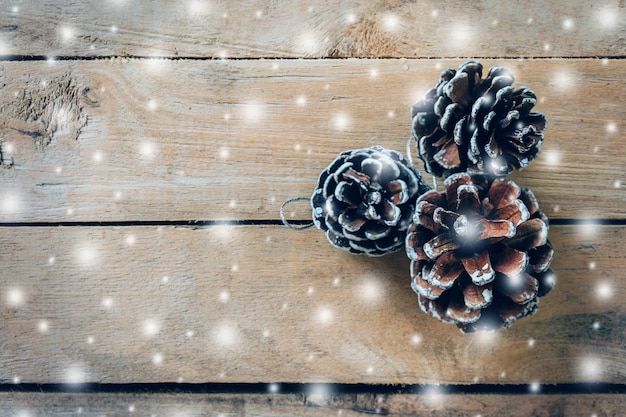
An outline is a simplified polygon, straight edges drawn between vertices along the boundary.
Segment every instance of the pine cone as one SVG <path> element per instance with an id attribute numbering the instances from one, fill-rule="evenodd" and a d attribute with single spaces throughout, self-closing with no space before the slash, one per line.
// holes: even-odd
<path id="1" fill-rule="evenodd" d="M 537 201 L 530 190 L 518 187 L 513 181 L 501 179 L 492 180 L 483 174 L 457 173 L 445 179 L 445 192 L 430 191 L 419 197 L 411 226 L 406 237 L 406 250 L 411 262 L 412 288 L 417 292 L 419 304 L 422 310 L 444 322 L 454 323 L 465 332 L 509 327 L 515 320 L 533 314 L 538 306 L 538 298 L 548 293 L 554 285 L 554 276 L 549 267 L 554 253 L 548 238 L 548 219 L 539 209 Z"/>
<path id="2" fill-rule="evenodd" d="M 508 175 L 512 170 L 525 168 L 540 152 L 543 139 L 543 131 L 548 126 L 544 114 L 531 111 L 537 100 L 533 91 L 525 87 L 513 89 L 514 75 L 508 70 L 497 65 L 490 69 L 486 78 L 482 78 L 482 65 L 474 61 L 469 61 L 460 67 L 458 72 L 453 69 L 446 69 L 441 74 L 438 84 L 412 107 L 412 134 L 418 145 L 418 152 L 425 165 L 426 171 L 436 176 L 448 176 L 453 173 L 471 170 L 483 171 L 493 177 Z"/>
<path id="3" fill-rule="evenodd" d="M 340 154 L 321 174 L 316 188 L 311 198 L 314 225 L 325 232 L 330 243 L 339 248 L 358 254 L 379 256 L 402 249 L 417 197 L 429 189 L 417 172 L 410 167 L 401 153 L 375 146 L 370 148 L 347 151 Z"/>

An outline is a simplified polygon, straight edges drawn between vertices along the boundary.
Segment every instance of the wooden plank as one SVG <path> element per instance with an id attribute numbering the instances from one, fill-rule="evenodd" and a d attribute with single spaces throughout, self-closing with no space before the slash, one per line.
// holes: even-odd
<path id="1" fill-rule="evenodd" d="M 441 68 L 458 66 L 464 60 L 455 60 L 189 61 L 116 59 L 99 61 L 6 62 L 0 67 L 2 81 L 0 135 L 5 162 L 13 161 L 12 167 L 0 168 L 4 202 L 0 205 L 0 222 L 264 219 L 277 219 L 280 203 L 290 197 L 311 195 L 319 174 L 341 151 L 380 144 L 403 152 L 410 129 L 409 107 L 436 82 Z M 514 177 L 520 184 L 533 188 L 545 212 L 559 218 L 624 218 L 626 157 L 622 118 L 626 90 L 614 87 L 626 77 L 626 62 L 619 60 L 510 60 L 484 61 L 484 66 L 503 65 L 515 71 L 519 85 L 530 85 L 541 99 L 536 109 L 545 112 L 550 120 L 542 155 L 529 167 Z M 306 206 L 296 217 L 309 218 Z"/>
<path id="2" fill-rule="evenodd" d="M 63 56 L 121 56 L 264 57 L 427 57 L 488 56 L 492 57 L 545 56 L 622 56 L 626 51 L 623 2 L 616 0 L 605 1 L 600 5 L 578 0 L 548 2 L 537 0 L 521 3 L 513 1 L 479 0 L 470 4 L 457 0 L 444 0 L 436 2 L 390 1 L 319 1 L 314 3 L 303 1 L 240 1 L 235 4 L 226 0 L 161 1 L 157 2 L 89 0 L 80 2 L 47 0 L 34 3 L 5 3 L 0 11 L 0 54 Z"/>
<path id="3" fill-rule="evenodd" d="M 445 417 L 499 416 L 503 417 L 532 416 L 536 417 L 569 416 L 620 416 L 626 404 L 626 396 L 609 394 L 555 395 L 495 395 L 475 394 L 451 395 L 395 394 L 391 395 L 369 394 L 186 394 L 120 394 L 0 393 L 0 414 L 34 417 L 72 415 L 117 417 L 137 414 L 147 416 L 182 415 L 186 417 L 215 416 L 316 417 L 325 417 L 331 415 L 350 417 L 373 415 L 401 416 L 434 415 Z"/>
<path id="4" fill-rule="evenodd" d="M 626 376 L 626 358 L 624 354 L 626 313 L 623 246 L 626 228 L 613 226 L 554 226 L 549 233 L 557 254 L 553 265 L 558 281 L 556 290 L 543 299 L 537 315 L 517 322 L 511 329 L 495 333 L 466 335 L 421 313 L 409 284 L 407 257 L 402 253 L 382 258 L 363 258 L 330 247 L 323 234 L 313 228 L 299 233 L 279 226 L 218 226 L 195 228 L 155 227 L 75 227 L 0 227 L 0 331 L 1 335 L 0 382 L 74 383 L 223 382 L 321 382 L 384 384 L 509 384 L 601 382 L 623 383 Z"/>

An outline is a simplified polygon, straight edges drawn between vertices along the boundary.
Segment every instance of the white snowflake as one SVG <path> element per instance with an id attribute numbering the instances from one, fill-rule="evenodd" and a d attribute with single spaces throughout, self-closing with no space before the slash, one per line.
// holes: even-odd
<path id="1" fill-rule="evenodd" d="M 270 383 L 268 387 L 268 391 L 271 393 L 278 393 L 280 390 L 280 385 L 276 383 Z"/>
<path id="2" fill-rule="evenodd" d="M 2 200 L 0 204 L 0 212 L 7 213 L 14 213 L 18 212 L 21 208 L 21 199 L 19 195 L 13 191 L 9 190 L 7 191 L 3 191 Z"/>
<path id="3" fill-rule="evenodd" d="M 159 353 L 157 353 L 153 355 L 152 360 L 153 364 L 158 366 L 164 363 L 164 358 L 163 354 Z"/>
<path id="4" fill-rule="evenodd" d="M 600 282 L 596 287 L 596 293 L 599 299 L 605 300 L 611 298 L 613 294 L 613 290 L 609 282 Z"/>
<path id="5" fill-rule="evenodd" d="M 236 345 L 239 341 L 239 336 L 236 328 L 232 325 L 228 323 L 221 323 L 214 331 L 214 341 L 219 345 L 225 347 L 231 347 Z"/>
<path id="6" fill-rule="evenodd" d="M 345 130 L 350 126 L 351 122 L 349 115 L 346 113 L 337 113 L 333 118 L 333 127 L 337 130 L 341 131 Z"/>
<path id="7" fill-rule="evenodd" d="M 603 371 L 602 363 L 599 359 L 595 357 L 589 356 L 580 359 L 579 368 L 579 374 L 580 378 L 586 381 L 594 381 L 598 380 L 602 377 Z"/>
<path id="8" fill-rule="evenodd" d="M 369 279 L 371 280 L 364 281 L 364 283 L 360 285 L 359 292 L 360 297 L 366 301 L 371 302 L 379 300 L 383 294 L 383 286 L 377 281 L 373 279 Z"/>
<path id="9" fill-rule="evenodd" d="M 382 18 L 382 26 L 386 31 L 390 32 L 394 32 L 398 30 L 401 24 L 401 20 L 400 17 L 393 13 L 386 13 Z"/>
<path id="10" fill-rule="evenodd" d="M 144 335 L 149 338 L 153 337 L 158 334 L 161 330 L 162 326 L 160 320 L 154 318 L 150 318 L 143 321 L 142 326 L 142 330 Z"/>
<path id="11" fill-rule="evenodd" d="M 38 330 L 42 333 L 47 333 L 49 330 L 49 325 L 48 321 L 44 320 L 42 320 L 38 322 L 37 326 Z"/>
<path id="12" fill-rule="evenodd" d="M 138 152 L 141 158 L 145 160 L 151 160 L 157 155 L 158 151 L 157 145 L 155 143 L 148 141 L 144 141 L 138 145 Z"/>
<path id="13" fill-rule="evenodd" d="M 69 384 L 81 384 L 85 382 L 86 378 L 86 374 L 82 366 L 77 364 L 74 364 L 69 366 L 65 373 L 65 382 Z"/>
<path id="14" fill-rule="evenodd" d="M 61 38 L 61 39 L 64 43 L 68 43 L 71 42 L 75 35 L 75 33 L 74 29 L 68 26 L 62 26 L 57 30 L 59 30 L 59 34 Z"/>
<path id="15" fill-rule="evenodd" d="M 319 308 L 316 314 L 316 318 L 318 322 L 324 325 L 329 324 L 333 321 L 334 317 L 334 314 L 332 310 L 328 306 L 324 306 Z"/>
<path id="16" fill-rule="evenodd" d="M 563 30 L 564 29 L 570 31 L 574 29 L 575 27 L 575 21 L 571 18 L 565 18 L 562 23 Z"/>
<path id="17" fill-rule="evenodd" d="M 25 301 L 25 294 L 21 288 L 14 287 L 9 289 L 6 294 L 6 300 L 9 307 L 17 308 L 23 305 Z"/>

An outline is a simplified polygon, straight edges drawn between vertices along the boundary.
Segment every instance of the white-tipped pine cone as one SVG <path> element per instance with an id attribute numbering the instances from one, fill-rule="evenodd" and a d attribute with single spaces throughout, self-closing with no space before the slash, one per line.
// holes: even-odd
<path id="1" fill-rule="evenodd" d="M 482 64 L 470 60 L 456 71 L 450 68 L 443 71 L 437 85 L 412 107 L 412 135 L 417 142 L 418 153 L 425 165 L 426 171 L 434 175 L 447 177 L 453 173 L 468 171 L 482 171 L 493 177 L 505 176 L 513 170 L 525 168 L 540 152 L 543 139 L 543 131 L 547 126 L 547 121 L 543 113 L 531 112 L 537 100 L 533 91 L 525 87 L 513 89 L 514 75 L 503 67 L 495 66 L 490 69 L 486 78 L 482 78 Z"/>
<path id="2" fill-rule="evenodd" d="M 444 192 L 430 191 L 419 197 L 411 226 L 406 237 L 406 250 L 411 262 L 412 288 L 417 292 L 420 309 L 446 323 L 455 323 L 464 332 L 509 327 L 515 320 L 533 314 L 537 308 L 538 298 L 548 293 L 554 287 L 554 276 L 549 267 L 554 253 L 548 238 L 548 219 L 540 210 L 532 191 L 520 187 L 510 180 L 500 179 L 492 180 L 482 174 L 458 173 L 446 178 Z"/>
<path id="3" fill-rule="evenodd" d="M 417 172 L 411 168 L 403 156 L 398 152 L 375 146 L 370 148 L 346 151 L 340 154 L 321 174 L 316 188 L 311 198 L 314 224 L 324 232 L 332 245 L 356 254 L 375 256 L 384 255 L 399 250 L 403 247 L 406 234 L 418 196 L 429 189 Z"/>

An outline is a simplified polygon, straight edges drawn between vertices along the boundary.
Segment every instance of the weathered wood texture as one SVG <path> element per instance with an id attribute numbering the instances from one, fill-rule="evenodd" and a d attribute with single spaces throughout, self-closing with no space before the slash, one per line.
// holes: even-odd
<path id="1" fill-rule="evenodd" d="M 189 0 L 31 1 L 0 1 L 0 234 L 0 382 L 67 383 L 68 390 L 81 388 L 81 383 L 244 382 L 324 382 L 381 384 L 525 384 L 529 395 L 351 394 L 153 394 L 0 393 L 0 416 L 101 415 L 321 416 L 371 414 L 461 416 L 622 416 L 626 403 L 624 394 L 530 395 L 534 383 L 626 382 L 626 290 L 624 249 L 626 209 L 626 143 L 624 139 L 626 16 L 623 0 L 557 2 L 354 0 L 343 2 Z M 479 57 L 486 66 L 501 65 L 514 69 L 518 85 L 529 85 L 540 98 L 537 108 L 550 118 L 543 153 L 535 163 L 512 178 L 535 191 L 542 207 L 553 219 L 616 220 L 608 225 L 552 226 L 550 233 L 556 252 L 557 289 L 542 301 L 537 314 L 495 334 L 466 335 L 421 313 L 409 284 L 407 259 L 402 253 L 379 259 L 358 258 L 332 248 L 317 229 L 298 233 L 276 226 L 155 227 L 131 225 L 138 220 L 277 220 L 280 203 L 289 197 L 310 195 L 320 172 L 342 150 L 380 144 L 403 152 L 410 127 L 409 106 L 437 81 L 440 70 L 466 61 L 457 57 Z M 105 226 L 49 227 L 40 222 L 112 222 Z M 288 208 L 288 218 L 308 219 L 310 211 L 305 203 Z M 376 59 L 286 59 L 327 57 Z"/>
<path id="2" fill-rule="evenodd" d="M 116 59 L 112 60 L 66 62 L 5 62 L 0 65 L 0 143 L 7 168 L 0 168 L 4 202 L 0 203 L 0 222 L 261 219 L 277 219 L 279 204 L 289 197 L 311 195 L 319 174 L 341 151 L 378 144 L 403 152 L 410 132 L 410 106 L 435 84 L 442 68 L 458 66 L 464 60 L 189 61 Z M 512 177 L 535 191 L 544 211 L 555 218 L 624 218 L 626 197 L 621 185 L 626 183 L 626 143 L 623 139 L 623 104 L 626 100 L 626 90 L 614 87 L 626 78 L 626 63 L 621 60 L 573 60 L 486 60 L 484 66 L 503 65 L 514 70 L 518 85 L 530 85 L 541 99 L 536 108 L 550 118 L 543 153 L 532 165 Z M 295 215 L 301 219 L 311 216 L 305 209 Z"/>
<path id="3" fill-rule="evenodd" d="M 13 227 L 0 229 L 1 335 L 0 382 L 78 383 L 205 382 L 294 382 L 471 384 L 476 383 L 564 383 L 594 381 L 621 383 L 626 379 L 625 334 L 626 317 L 623 245 L 626 228 L 611 226 L 552 226 L 550 236 L 556 250 L 557 289 L 543 299 L 537 315 L 517 322 L 511 329 L 491 334 L 464 335 L 454 326 L 443 324 L 421 313 L 409 284 L 407 257 L 403 254 L 374 259 L 355 256 L 331 247 L 322 233 L 313 229 L 298 233 L 279 226 L 216 226 L 196 228 L 148 227 Z"/>
<path id="4" fill-rule="evenodd" d="M 545 417 L 565 416 L 572 417 L 621 417 L 626 401 L 625 395 L 535 395 L 531 397 L 516 395 L 444 395 L 396 394 L 392 395 L 358 394 L 335 395 L 331 394 L 247 394 L 243 395 L 225 394 L 59 394 L 37 393 L 0 393 L 0 415 L 38 417 L 77 415 L 89 417 L 112 417 L 134 415 L 157 416 L 168 415 L 191 417 L 207 416 L 214 417 L 326 417 L 331 416 L 354 417 L 373 415 L 398 416 L 481 417 L 517 417 L 522 416 Z"/>
<path id="5" fill-rule="evenodd" d="M 478 0 L 470 3 L 450 0 L 436 1 L 319 1 L 257 1 L 231 2 L 227 0 L 159 1 L 48 1 L 0 2 L 0 54 L 63 56 L 121 56 L 261 57 L 388 57 L 489 56 L 493 57 L 548 56 L 620 56 L 626 53 L 626 33 L 624 3 L 618 0 L 607 0 L 600 4 L 581 0 L 571 0 L 567 2 Z"/>

